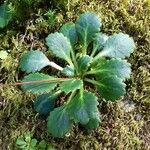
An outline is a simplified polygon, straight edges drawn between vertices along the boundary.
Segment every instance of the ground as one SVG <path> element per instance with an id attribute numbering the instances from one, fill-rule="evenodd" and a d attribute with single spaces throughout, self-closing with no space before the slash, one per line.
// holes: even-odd
<path id="1" fill-rule="evenodd" d="M 62 139 L 52 138 L 46 131 L 46 120 L 35 112 L 33 107 L 33 103 L 35 96 L 31 94 L 23 92 L 19 86 L 0 86 L 0 149 L 5 150 L 16 150 L 17 148 L 15 143 L 18 136 L 23 134 L 27 131 L 31 131 L 36 139 L 40 140 L 44 139 L 46 142 L 51 143 L 56 150 L 70 150 L 108 150 L 146 150 L 150 149 L 150 88 L 150 27 L 150 7 L 148 1 L 140 0 L 117 0 L 74 0 L 71 2 L 67 1 L 65 4 L 62 0 L 59 6 L 55 3 L 51 9 L 55 9 L 56 17 L 55 23 L 50 20 L 49 22 L 43 17 L 48 8 L 41 6 L 43 8 L 36 9 L 21 25 L 18 23 L 14 23 L 0 34 L 0 50 L 7 50 L 9 53 L 7 60 L 0 60 L 0 83 L 13 83 L 22 79 L 24 74 L 19 70 L 18 65 L 22 53 L 32 48 L 34 49 L 38 49 L 45 52 L 47 48 L 45 45 L 45 37 L 51 32 L 57 31 L 64 22 L 73 21 L 83 12 L 88 11 L 93 11 L 97 13 L 102 20 L 102 31 L 109 35 L 115 32 L 122 32 L 128 34 L 134 38 L 136 45 L 136 50 L 128 60 L 132 65 L 132 73 L 131 77 L 127 82 L 127 92 L 124 98 L 115 103 L 100 101 L 99 109 L 101 113 L 101 124 L 99 128 L 90 132 L 79 126 L 74 126 L 72 130 Z"/>

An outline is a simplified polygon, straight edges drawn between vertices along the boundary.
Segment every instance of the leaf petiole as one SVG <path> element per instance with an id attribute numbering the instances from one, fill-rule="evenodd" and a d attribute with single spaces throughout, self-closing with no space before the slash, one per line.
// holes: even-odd
<path id="1" fill-rule="evenodd" d="M 18 82 L 10 84 L 0 84 L 3 86 L 9 85 L 10 86 L 22 85 L 33 84 L 47 83 L 61 82 L 74 79 L 75 78 L 56 78 L 58 79 L 46 80 L 33 81 L 23 82 Z"/>
<path id="2" fill-rule="evenodd" d="M 78 65 L 76 59 L 75 54 L 73 50 L 71 50 L 71 54 L 73 61 L 74 65 L 76 69 L 75 68 L 77 75 L 78 73 Z"/>
<path id="3" fill-rule="evenodd" d="M 95 47 L 92 52 L 91 55 L 91 57 L 95 57 L 94 56 L 96 52 L 98 47 Z"/>
<path id="4" fill-rule="evenodd" d="M 66 103 L 66 105 L 69 104 L 69 103 L 71 100 L 75 95 L 77 90 L 74 90 L 70 95 Z"/>
<path id="5" fill-rule="evenodd" d="M 64 70 L 63 69 L 62 67 L 51 61 L 49 62 L 49 66 L 50 66 L 60 71 Z"/>
<path id="6" fill-rule="evenodd" d="M 83 75 L 88 75 L 95 74 L 105 71 L 103 70 L 91 70 L 87 72 Z"/>
<path id="7" fill-rule="evenodd" d="M 97 58 L 98 60 L 101 56 L 102 58 L 101 53 L 100 51 L 95 57 L 94 57 L 92 62 L 95 63 L 93 62 L 97 61 Z"/>

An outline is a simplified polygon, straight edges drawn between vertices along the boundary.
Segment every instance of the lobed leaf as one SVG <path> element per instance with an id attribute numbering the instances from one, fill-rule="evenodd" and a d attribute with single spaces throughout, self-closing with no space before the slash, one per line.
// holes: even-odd
<path id="1" fill-rule="evenodd" d="M 87 127 L 86 128 L 91 130 L 92 129 L 99 127 L 100 119 L 100 115 L 98 110 L 94 112 L 93 113 L 93 114 L 91 118 L 87 124 L 83 126 Z"/>
<path id="2" fill-rule="evenodd" d="M 78 79 L 75 79 L 71 80 L 65 81 L 60 84 L 60 90 L 66 93 L 66 94 L 70 93 L 70 92 L 75 90 L 80 89 L 83 84 L 84 83 L 80 80 Z"/>
<path id="3" fill-rule="evenodd" d="M 52 90 L 56 87 L 57 83 L 55 82 L 49 83 L 51 82 L 43 82 L 43 81 L 47 81 L 55 79 L 58 79 L 51 76 L 41 73 L 32 73 L 34 74 L 30 74 L 24 77 L 25 78 L 21 81 L 24 82 L 25 82 L 41 81 L 42 80 L 42 82 L 38 83 L 24 84 L 23 83 L 22 88 L 24 91 L 31 92 L 37 94 L 41 94 L 50 92 Z"/>
<path id="4" fill-rule="evenodd" d="M 55 32 L 56 33 L 49 34 L 47 38 L 46 39 L 46 43 L 50 50 L 58 57 L 65 60 L 70 64 L 72 64 L 71 62 L 70 53 L 72 49 L 70 41 L 61 33 Z"/>
<path id="5" fill-rule="evenodd" d="M 77 94 L 71 101 L 68 105 L 69 105 L 68 107 L 68 111 L 72 119 L 73 119 L 78 122 L 79 122 L 84 125 L 88 123 L 89 121 L 93 116 L 93 114 L 95 111 L 96 109 L 98 112 L 97 107 L 98 103 L 97 101 L 97 97 L 92 94 L 92 93 L 85 91 L 84 90 L 83 94 L 77 93 Z"/>
<path id="6" fill-rule="evenodd" d="M 120 58 L 129 57 L 132 52 L 133 52 L 135 48 L 135 44 L 133 40 L 133 38 L 129 37 L 129 35 L 121 33 L 117 33 L 119 34 L 115 34 L 109 37 L 104 46 L 103 50 L 99 53 L 99 57 L 103 57 Z"/>
<path id="7" fill-rule="evenodd" d="M 68 112 L 67 112 L 65 107 L 64 106 L 60 106 L 62 107 L 59 107 L 55 109 L 53 109 L 55 110 L 51 112 L 49 117 L 48 118 L 48 122 L 47 127 L 48 125 L 48 131 L 55 137 L 60 137 L 60 138 L 62 137 L 68 132 L 72 125 L 72 121 L 70 119 Z"/>
<path id="8" fill-rule="evenodd" d="M 42 115 L 46 115 L 50 113 L 49 112 L 53 110 L 55 105 L 55 101 L 57 97 L 56 95 L 52 94 L 48 94 L 50 93 L 46 94 L 39 95 L 34 103 L 34 107 L 37 112 Z"/>
<path id="9" fill-rule="evenodd" d="M 93 44 L 93 50 L 99 52 L 101 49 L 102 51 L 102 49 L 104 46 L 109 37 L 105 34 L 103 33 L 98 33 L 94 39 Z"/>
<path id="10" fill-rule="evenodd" d="M 70 41 L 70 42 L 72 45 L 73 46 L 77 41 L 77 35 L 75 25 L 74 23 L 67 23 L 65 24 L 60 28 L 60 32 L 64 34 L 63 35 L 67 37 Z"/>
<path id="11" fill-rule="evenodd" d="M 98 90 L 102 97 L 106 99 L 107 100 L 109 100 L 114 101 L 118 99 L 125 94 L 125 86 L 126 86 L 122 81 L 121 79 L 116 76 L 107 76 L 103 78 L 97 78 L 97 82 L 98 82 L 97 86 Z"/>
<path id="12" fill-rule="evenodd" d="M 23 55 L 20 62 L 20 67 L 22 71 L 26 71 L 27 73 L 39 71 L 43 68 L 49 65 L 50 63 L 49 59 L 46 57 L 44 53 L 38 50 L 34 51 L 32 50 L 28 52 Z"/>
<path id="13" fill-rule="evenodd" d="M 83 13 L 76 22 L 75 24 L 78 36 L 84 48 L 85 50 L 91 42 L 99 31 L 101 26 L 101 21 L 98 16 L 94 13 L 88 12 L 84 13 Z M 85 52 L 84 54 L 86 54 Z"/>
<path id="14" fill-rule="evenodd" d="M 100 61 L 98 65 L 97 63 L 97 67 L 96 65 L 91 72 L 92 73 L 97 75 L 95 76 L 103 77 L 111 75 L 115 75 L 123 80 L 125 80 L 125 79 L 130 77 L 131 71 L 131 70 L 129 62 L 128 64 L 126 60 L 117 59 L 113 59 L 109 60 L 103 59 L 103 61 Z"/>

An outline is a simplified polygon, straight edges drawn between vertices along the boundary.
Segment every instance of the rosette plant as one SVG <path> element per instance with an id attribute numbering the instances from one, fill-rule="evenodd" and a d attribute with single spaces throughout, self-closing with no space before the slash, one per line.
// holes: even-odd
<path id="1" fill-rule="evenodd" d="M 71 128 L 74 123 L 79 123 L 88 129 L 92 129 L 98 127 L 100 122 L 100 114 L 98 108 L 99 103 L 96 94 L 101 96 L 100 100 L 115 101 L 124 95 L 126 86 L 124 82 L 126 79 L 130 77 L 131 69 L 130 64 L 124 59 L 132 53 L 135 47 L 133 39 L 126 34 L 122 33 L 116 33 L 109 36 L 100 32 L 101 24 L 101 19 L 94 13 L 90 12 L 86 12 L 81 14 L 75 23 L 67 23 L 61 27 L 59 32 L 49 34 L 46 39 L 46 44 L 53 55 L 60 59 L 64 61 L 63 66 L 54 62 L 49 60 L 44 53 L 38 50 L 32 50 L 24 54 L 21 59 L 20 66 L 21 70 L 31 74 L 26 75 L 22 81 L 22 87 L 24 91 L 31 92 L 39 95 L 38 96 L 34 104 L 36 110 L 40 113 L 48 116 L 48 121 L 47 125 L 49 133 L 55 137 L 63 137 Z M 42 73 L 37 73 L 47 66 L 51 66 L 59 71 L 59 73 L 54 75 L 52 71 L 49 75 Z M 54 108 L 57 100 L 61 103 L 58 108 Z"/>

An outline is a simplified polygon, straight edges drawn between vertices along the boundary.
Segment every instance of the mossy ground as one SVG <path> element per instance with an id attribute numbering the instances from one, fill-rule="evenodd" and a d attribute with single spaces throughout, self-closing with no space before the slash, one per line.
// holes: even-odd
<path id="1" fill-rule="evenodd" d="M 101 30 L 109 35 L 115 32 L 123 32 L 128 34 L 134 38 L 137 47 L 136 50 L 129 59 L 129 61 L 132 65 L 132 73 L 131 78 L 127 82 L 127 93 L 122 100 L 115 103 L 100 102 L 99 108 L 101 113 L 101 118 L 102 122 L 99 128 L 90 132 L 87 131 L 79 126 L 74 126 L 68 135 L 62 139 L 56 139 L 49 136 L 46 131 L 46 122 L 45 118 L 38 116 L 33 107 L 34 95 L 22 92 L 22 90 L 18 87 L 6 86 L 0 87 L 0 149 L 5 150 L 13 150 L 17 149 L 15 144 L 17 137 L 27 131 L 31 131 L 38 140 L 45 139 L 47 142 L 52 144 L 54 148 L 59 150 L 63 149 L 78 150 L 82 149 L 85 150 L 104 150 L 108 149 L 123 150 L 146 150 L 150 149 L 150 71 L 150 11 L 148 1 L 140 0 L 131 1 L 127 0 L 72 0 L 74 2 L 66 3 L 65 9 L 60 6 L 55 9 L 57 14 L 55 26 L 49 27 L 48 22 L 44 20 L 43 9 L 39 9 L 37 14 L 33 14 L 21 26 L 14 27 L 4 31 L 0 36 L 0 50 L 6 50 L 10 53 L 6 60 L 0 61 L 0 82 L 5 83 L 12 83 L 18 81 L 23 77 L 23 73 L 20 72 L 18 68 L 18 63 L 23 52 L 29 50 L 30 48 L 39 49 L 46 52 L 46 48 L 44 39 L 48 33 L 58 30 L 61 25 L 66 22 L 75 20 L 79 14 L 85 11 L 95 11 L 102 19 L 103 26 Z"/>

